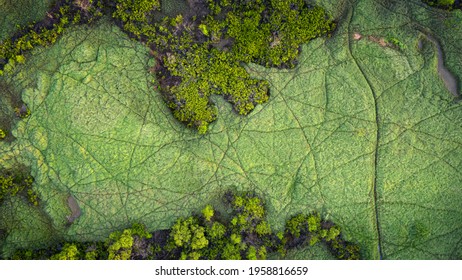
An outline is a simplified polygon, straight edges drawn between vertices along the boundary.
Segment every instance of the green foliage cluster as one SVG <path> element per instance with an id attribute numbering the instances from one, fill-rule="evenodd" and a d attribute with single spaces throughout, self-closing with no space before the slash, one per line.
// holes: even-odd
<path id="1" fill-rule="evenodd" d="M 286 67 L 294 67 L 301 44 L 332 31 L 336 26 L 321 7 L 308 7 L 303 0 L 287 0 L 281 1 L 269 0 L 247 1 L 243 2 L 226 0 L 214 1 L 197 1 L 208 7 L 208 14 L 166 17 L 160 22 L 154 22 L 153 15 L 160 7 L 160 0 L 117 0 L 113 1 L 97 0 L 64 0 L 56 4 L 55 11 L 49 12 L 49 19 L 37 24 L 33 24 L 24 29 L 17 38 L 5 40 L 0 46 L 0 74 L 11 71 L 15 64 L 25 62 L 25 52 L 35 47 L 53 44 L 69 25 L 91 22 L 102 15 L 103 10 L 107 10 L 123 30 L 138 40 L 145 43 L 156 51 L 159 64 L 157 74 L 165 99 L 175 118 L 202 133 L 206 132 L 209 124 L 217 118 L 217 108 L 210 100 L 211 95 L 216 94 L 221 95 L 232 104 L 236 112 L 242 115 L 247 115 L 259 104 L 267 102 L 269 98 L 268 82 L 251 78 L 241 63 L 255 62 L 265 66 Z"/>
<path id="2" fill-rule="evenodd" d="M 193 217 L 190 217 L 186 219 L 178 219 L 172 228 L 170 236 L 170 243 L 171 249 L 180 248 L 180 259 L 199 259 L 202 255 L 202 249 L 208 247 L 209 242 L 205 235 L 206 228 L 200 224 L 197 218 Z"/>
<path id="3" fill-rule="evenodd" d="M 42 259 L 65 260 L 85 259 L 90 260 L 102 259 L 117 260 L 142 259 L 209 259 L 216 260 L 220 259 L 229 260 L 250 259 L 248 260 L 266 259 L 268 253 L 277 252 L 284 254 L 287 250 L 303 246 L 312 246 L 318 242 L 325 242 L 338 259 L 359 259 L 359 247 L 342 239 L 340 228 L 331 222 L 322 220 L 319 214 L 313 213 L 308 215 L 300 214 L 287 221 L 285 231 L 274 234 L 271 229 L 266 219 L 266 211 L 262 200 L 253 193 L 233 193 L 229 192 L 224 195 L 226 205 L 230 208 L 230 216 L 225 218 L 210 205 L 205 206 L 200 215 L 194 215 L 184 218 L 178 218 L 169 231 L 157 231 L 152 234 L 148 232 L 143 224 L 136 223 L 130 228 L 111 233 L 105 242 L 77 243 L 65 243 L 52 248 L 37 250 L 19 250 L 13 255 L 12 259 Z"/>
<path id="4" fill-rule="evenodd" d="M 218 114 L 217 109 L 210 101 L 211 94 L 222 94 L 233 106 L 236 112 L 245 115 L 252 111 L 257 104 L 261 104 L 267 101 L 269 97 L 268 92 L 269 87 L 267 81 L 252 79 L 246 71 L 235 59 L 232 53 L 210 48 L 209 43 L 192 44 L 192 50 L 185 52 L 178 49 L 172 52 L 166 52 L 162 62 L 165 68 L 161 74 L 165 79 L 161 82 L 169 108 L 171 108 L 175 117 L 189 126 L 196 127 L 200 133 L 206 133 L 208 124 L 215 120 Z M 164 71 L 169 74 L 163 75 Z M 185 35 L 186 39 L 190 35 Z"/>
<path id="5" fill-rule="evenodd" d="M 6 171 L 2 171 L 0 175 L 0 202 L 8 196 L 12 196 L 21 195 L 27 198 L 30 203 L 35 206 L 38 206 L 38 196 L 36 192 L 32 190 L 33 177 L 27 176 L 19 172 Z"/>
<path id="6" fill-rule="evenodd" d="M 11 259 L 16 260 L 85 260 L 89 260 L 108 259 L 108 254 L 107 249 L 104 245 L 104 242 L 79 243 L 79 242 L 65 242 L 62 244 L 58 244 L 57 246 L 44 249 L 32 250 L 34 249 L 22 249 L 15 251 L 11 258 Z"/>
<path id="7" fill-rule="evenodd" d="M 5 130 L 1 129 L 0 130 L 0 140 L 2 140 L 6 138 L 7 134 L 7 132 Z"/>
<path id="8" fill-rule="evenodd" d="M 238 1 L 225 1 L 215 3 L 209 0 L 211 10 L 215 12 L 220 11 L 215 18 L 209 17 L 206 22 L 210 25 L 210 29 L 217 30 L 216 35 L 225 38 L 233 38 L 234 43 L 231 49 L 237 60 L 247 63 L 252 62 L 269 67 L 294 67 L 299 53 L 300 45 L 320 36 L 326 35 L 335 29 L 335 24 L 320 6 L 309 7 L 304 0 L 289 0 L 249 1 L 242 3 Z M 225 21 L 220 20 L 224 11 L 227 11 Z"/>
<path id="9" fill-rule="evenodd" d="M 453 5 L 455 2 L 455 0 L 437 0 L 436 2 L 440 5 Z"/>
<path id="10" fill-rule="evenodd" d="M 192 216 L 185 219 L 181 218 L 176 221 L 171 230 L 166 248 L 170 258 L 189 259 L 266 259 L 267 247 L 271 245 L 269 239 L 271 232 L 269 225 L 264 219 L 265 215 L 265 210 L 259 197 L 247 193 L 242 195 L 227 193 L 227 205 L 232 208 L 231 218 L 226 220 L 222 219 L 210 205 L 206 206 L 199 217 Z"/>
<path id="11" fill-rule="evenodd" d="M 155 50 L 158 61 L 157 74 L 165 99 L 175 118 L 191 127 L 195 127 L 201 133 L 206 133 L 209 124 L 217 118 L 217 108 L 210 100 L 211 94 L 223 95 L 233 106 L 236 112 L 242 115 L 247 115 L 259 104 L 267 102 L 269 98 L 269 87 L 268 82 L 251 78 L 241 63 L 255 62 L 266 66 L 293 67 L 297 58 L 301 44 L 332 31 L 335 25 L 328 17 L 323 9 L 319 7 L 308 8 L 304 1 L 286 1 L 282 4 L 277 1 L 250 1 L 243 3 L 239 1 L 207 1 L 209 12 L 207 16 L 188 16 L 165 17 L 161 22 L 154 23 L 146 16 L 158 7 L 154 1 L 136 1 L 126 5 L 136 5 L 128 11 L 124 8 L 118 8 L 113 17 L 122 22 L 123 29 L 131 35 L 144 42 Z M 146 2 L 153 7 L 151 12 L 143 4 Z M 132 16 L 132 11 L 140 11 L 136 17 Z"/>
<path id="12" fill-rule="evenodd" d="M 462 3 L 457 4 L 455 0 L 421 0 L 425 3 L 431 6 L 452 10 L 454 8 L 458 8 L 462 7 Z"/>
<path id="13" fill-rule="evenodd" d="M 292 246 L 298 246 L 308 242 L 310 246 L 312 246 L 319 242 L 325 242 L 336 257 L 340 259 L 356 260 L 360 258 L 359 249 L 357 245 L 345 241 L 341 236 L 341 230 L 339 226 L 327 221 L 323 221 L 318 213 L 312 213 L 308 215 L 300 214 L 293 217 L 286 222 L 285 234 L 280 236 L 284 244 L 288 243 L 292 243 Z"/>
<path id="14" fill-rule="evenodd" d="M 132 254 L 133 247 L 137 239 L 147 238 L 151 238 L 152 236 L 146 229 L 144 225 L 136 223 L 130 229 L 124 229 L 121 233 L 120 231 L 116 231 L 110 234 L 108 239 L 105 245 L 107 246 L 108 258 L 110 260 L 127 260 L 131 258 Z"/>
<path id="15" fill-rule="evenodd" d="M 404 50 L 408 47 L 406 45 L 397 38 L 393 37 L 391 37 L 387 39 L 387 42 L 395 46 L 395 47 L 401 49 L 399 50 Z"/>
<path id="16" fill-rule="evenodd" d="M 144 26 L 149 23 L 149 14 L 156 10 L 159 10 L 160 6 L 160 0 L 115 0 L 115 10 L 112 15 L 114 19 L 119 20 L 122 24 L 122 28 L 126 31 L 136 36 L 137 37 L 141 35 L 143 27 Z"/>
<path id="17" fill-rule="evenodd" d="M 62 35 L 65 29 L 72 24 L 89 23 L 102 16 L 103 5 L 102 0 L 79 0 L 75 1 L 67 0 L 63 0 L 56 4 L 52 11 L 48 12 L 47 17 L 44 21 L 37 23 L 33 23 L 21 29 L 19 34 L 0 43 L 0 75 L 11 72 L 16 64 L 21 64 L 25 62 L 25 53 L 37 46 L 47 46 L 55 43 L 59 36 Z"/>
<path id="18" fill-rule="evenodd" d="M 144 241 L 152 237 L 143 224 L 136 223 L 130 228 L 119 231 L 112 232 L 109 236 L 106 241 L 90 242 L 65 242 L 49 248 L 36 250 L 26 249 L 17 250 L 11 258 L 17 260 L 49 259 L 54 260 L 124 260 L 135 259 L 139 256 L 148 256 L 147 251 L 153 251 L 149 243 Z"/>
<path id="19" fill-rule="evenodd" d="M 77 245 L 73 243 L 66 243 L 60 252 L 51 256 L 50 260 L 76 260 L 80 259 L 81 252 L 79 250 Z"/>

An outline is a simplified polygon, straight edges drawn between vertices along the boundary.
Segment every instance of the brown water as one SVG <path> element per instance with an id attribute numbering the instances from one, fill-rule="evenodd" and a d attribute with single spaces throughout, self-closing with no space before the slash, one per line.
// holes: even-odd
<path id="1" fill-rule="evenodd" d="M 71 211 L 71 215 L 67 216 L 68 222 L 71 223 L 81 215 L 81 210 L 77 202 L 73 196 L 69 196 L 67 200 L 68 204 L 69 207 Z"/>
<path id="2" fill-rule="evenodd" d="M 444 64 L 444 54 L 440 44 L 434 37 L 428 34 L 425 34 L 429 41 L 432 42 L 436 49 L 437 53 L 437 59 L 438 61 L 437 66 L 437 70 L 439 75 L 443 81 L 447 89 L 456 97 L 460 97 L 458 89 L 458 82 L 456 77 L 448 70 Z M 420 42 L 419 45 L 420 47 Z"/>

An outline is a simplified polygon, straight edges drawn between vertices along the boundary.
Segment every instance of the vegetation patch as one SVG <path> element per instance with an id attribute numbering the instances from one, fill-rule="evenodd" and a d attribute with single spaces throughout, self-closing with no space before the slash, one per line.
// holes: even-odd
<path id="1" fill-rule="evenodd" d="M 7 142 L 12 142 L 14 138 L 11 132 L 17 122 L 30 116 L 30 111 L 27 106 L 22 100 L 19 92 L 11 87 L 6 81 L 2 80 L 0 82 L 0 131 L 0 140 Z"/>
<path id="2" fill-rule="evenodd" d="M 460 0 L 421 0 L 425 3 L 431 6 L 443 9 L 450 10 L 461 8 L 462 8 L 462 4 Z"/>
<path id="3" fill-rule="evenodd" d="M 324 242 L 336 258 L 354 260 L 360 257 L 359 247 L 353 243 L 345 241 L 342 237 L 340 227 L 329 221 L 321 219 L 320 215 L 314 212 L 308 215 L 300 214 L 288 220 L 284 231 L 274 233 L 266 219 L 266 210 L 262 200 L 256 195 L 249 193 L 234 194 L 228 191 L 224 198 L 226 206 L 232 210 L 229 219 L 223 216 L 211 206 L 207 205 L 200 214 L 178 219 L 170 229 L 149 233 L 143 224 L 136 223 L 130 228 L 112 232 L 104 242 L 65 242 L 46 249 L 30 250 L 21 249 L 14 253 L 12 259 L 39 259 L 70 260 L 85 259 L 90 260 L 101 259 L 118 260 L 141 259 L 206 259 L 215 260 L 266 259 L 268 253 L 278 253 L 281 257 L 285 257 L 287 250 L 309 246 L 313 246 L 318 242 Z"/>
<path id="4" fill-rule="evenodd" d="M 180 14 L 174 17 L 165 17 L 159 22 L 154 21 L 155 12 L 161 8 L 159 0 L 115 1 L 93 0 L 64 1 L 57 2 L 55 7 L 50 11 L 46 20 L 26 27 L 17 35 L 3 42 L 0 46 L 0 76 L 5 72 L 10 73 L 16 64 L 25 62 L 25 52 L 35 47 L 53 44 L 69 25 L 74 24 L 90 23 L 102 16 L 104 10 L 112 15 L 117 24 L 135 39 L 145 43 L 154 50 L 158 62 L 155 71 L 168 106 L 173 112 L 174 117 L 191 127 L 195 127 L 202 134 L 206 132 L 208 125 L 216 119 L 218 114 L 217 108 L 210 100 L 211 95 L 220 94 L 233 104 L 235 111 L 242 115 L 247 115 L 259 104 L 267 102 L 269 95 L 269 87 L 267 81 L 252 79 L 241 63 L 256 63 L 267 66 L 290 68 L 294 67 L 300 50 L 300 45 L 332 31 L 336 26 L 321 7 L 308 7 L 304 0 L 266 1 L 251 1 L 243 3 L 239 1 L 202 1 L 191 2 L 191 12 L 184 15 Z"/>
<path id="5" fill-rule="evenodd" d="M 269 95 L 269 84 L 265 81 L 252 78 L 241 64 L 252 62 L 267 66 L 291 68 L 295 66 L 301 44 L 332 31 L 336 26 L 321 7 L 308 7 L 305 1 L 249 1 L 244 3 L 237 1 L 197 1 L 191 4 L 191 12 L 184 15 L 180 14 L 174 17 L 164 17 L 161 22 L 153 24 L 148 15 L 158 8 L 159 1 L 146 1 L 133 4 L 128 14 L 119 4 L 113 15 L 127 33 L 144 42 L 154 50 L 158 63 L 155 70 L 162 91 L 168 106 L 178 120 L 198 129 L 199 133 L 205 133 L 209 124 L 217 118 L 218 110 L 209 98 L 214 94 L 223 95 L 233 106 L 236 112 L 242 115 L 247 115 L 259 104 L 267 102 Z M 140 7 L 155 7 L 149 10 Z"/>
<path id="6" fill-rule="evenodd" d="M 25 56 L 26 52 L 31 50 L 35 47 L 40 46 L 47 46 L 55 43 L 59 36 L 62 35 L 65 29 L 72 24 L 90 23 L 102 16 L 102 1 L 97 4 L 93 3 L 93 0 L 79 0 L 75 1 L 67 0 L 61 0 L 56 3 L 51 10 L 47 12 L 47 16 L 45 20 L 39 22 L 35 22 L 24 27 L 16 34 L 12 37 L 1 42 L 0 47 L 0 76 L 6 73 L 11 73 L 16 64 L 21 64 L 25 62 Z"/>
<path id="7" fill-rule="evenodd" d="M 19 195 L 25 197 L 33 206 L 38 206 L 39 202 L 37 193 L 32 189 L 33 178 L 29 175 L 24 174 L 18 169 L 13 170 L 2 170 L 0 173 L 0 203 L 8 197 L 13 197 Z"/>

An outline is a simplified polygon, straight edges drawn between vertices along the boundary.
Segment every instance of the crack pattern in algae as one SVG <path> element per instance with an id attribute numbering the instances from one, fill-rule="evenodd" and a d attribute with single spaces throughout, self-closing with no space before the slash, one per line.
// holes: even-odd
<path id="1" fill-rule="evenodd" d="M 159 94 L 153 91 L 147 69 L 153 66 L 146 49 L 105 21 L 92 28 L 78 27 L 71 30 L 51 48 L 35 50 L 31 58 L 9 80 L 16 88 L 23 89 L 23 98 L 33 113 L 28 120 L 20 122 L 14 132 L 18 140 L 9 146 L 2 144 L 2 155 L 13 148 L 23 161 L 31 164 L 37 191 L 44 200 L 43 207 L 53 221 L 52 228 L 70 239 L 87 240 L 105 236 L 115 229 L 140 221 L 151 226 L 150 230 L 169 227 L 178 216 L 185 216 L 218 198 L 228 189 L 255 190 L 267 203 L 271 227 L 282 228 L 285 220 L 293 214 L 316 209 L 341 226 L 347 238 L 361 244 L 363 258 L 406 259 L 444 259 L 461 257 L 462 154 L 461 103 L 455 103 L 436 70 L 437 55 L 430 43 L 418 48 L 419 34 L 414 24 L 425 25 L 437 36 L 445 53 L 448 69 L 458 77 L 462 74 L 460 24 L 452 27 L 453 36 L 442 34 L 439 23 L 461 16 L 456 13 L 441 13 L 417 1 L 328 1 L 324 4 L 339 21 L 338 31 L 329 39 L 317 39 L 302 47 L 299 67 L 292 70 L 267 69 L 254 65 L 246 66 L 250 74 L 271 83 L 270 101 L 245 117 L 235 116 L 230 105 L 218 97 L 214 98 L 221 113 L 206 135 L 199 135 L 184 128 L 174 120 Z M 369 36 L 398 38 L 407 49 L 386 48 L 366 40 L 352 40 L 354 32 Z M 81 216 L 68 227 L 66 217 L 69 213 L 66 199 L 70 193 L 81 207 Z M 6 244 L 14 244 L 15 240 L 33 240 L 31 231 L 14 231 L 7 236 Z"/>

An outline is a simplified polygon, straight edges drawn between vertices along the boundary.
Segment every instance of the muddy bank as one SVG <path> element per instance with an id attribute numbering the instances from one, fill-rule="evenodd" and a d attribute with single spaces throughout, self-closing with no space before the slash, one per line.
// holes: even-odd
<path id="1" fill-rule="evenodd" d="M 459 98 L 460 96 L 458 88 L 458 81 L 455 75 L 454 75 L 448 70 L 444 64 L 444 54 L 441 46 L 437 39 L 427 33 L 423 33 L 426 37 L 426 39 L 430 41 L 434 46 L 436 50 L 437 56 L 437 70 L 440 77 L 443 81 L 446 87 L 455 97 Z M 419 42 L 419 47 L 422 47 L 422 42 Z"/>
<path id="2" fill-rule="evenodd" d="M 69 196 L 67 199 L 68 206 L 71 211 L 71 215 L 66 216 L 69 224 L 73 223 L 75 219 L 77 219 L 81 214 L 81 210 L 77 202 L 73 196 Z"/>

